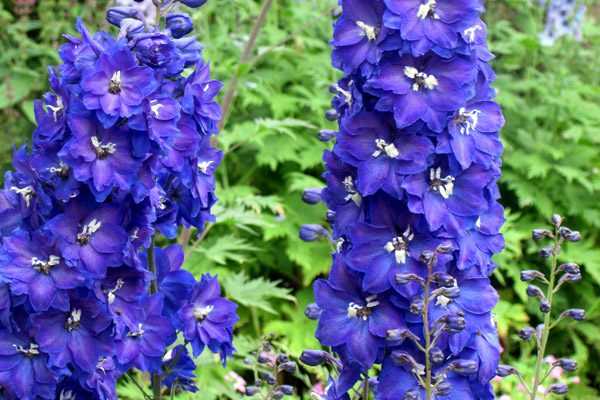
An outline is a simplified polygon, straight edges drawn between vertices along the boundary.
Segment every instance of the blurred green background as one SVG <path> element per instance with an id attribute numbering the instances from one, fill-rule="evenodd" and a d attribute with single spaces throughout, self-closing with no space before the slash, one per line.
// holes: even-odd
<path id="1" fill-rule="evenodd" d="M 335 127 L 322 117 L 331 100 L 327 88 L 339 75 L 330 65 L 331 10 L 336 7 L 336 0 L 274 0 L 250 58 L 240 65 L 240 57 L 261 7 L 260 0 L 213 0 L 192 15 L 216 77 L 226 82 L 237 75 L 236 95 L 219 142 L 226 155 L 219 173 L 218 223 L 208 227 L 197 243 L 188 248 L 187 268 L 198 274 L 208 271 L 218 273 L 228 295 L 240 304 L 241 320 L 237 333 L 238 356 L 223 370 L 212 357 L 202 358 L 198 373 L 200 393 L 178 399 L 241 398 L 234 387 L 252 376 L 251 368 L 242 361 L 268 337 L 292 356 L 318 345 L 312 335 L 316 325 L 304 317 L 303 308 L 312 300 L 311 281 L 328 271 L 330 246 L 325 242 L 306 244 L 297 239 L 300 224 L 322 222 L 326 209 L 304 205 L 299 198 L 304 188 L 321 186 L 321 155 L 326 146 L 315 138 L 319 129 Z M 600 399 L 600 118 L 600 8 L 590 2 L 581 43 L 565 37 L 551 47 L 541 47 L 537 35 L 543 30 L 544 16 L 537 0 L 488 0 L 486 16 L 498 79 L 496 86 L 508 122 L 502 134 L 506 149 L 502 190 L 508 221 L 505 228 L 507 248 L 497 259 L 499 267 L 494 277 L 502 298 L 496 312 L 506 361 L 528 369 L 534 362 L 529 349 L 520 347 L 515 339 L 517 330 L 527 324 L 539 324 L 535 304 L 526 302 L 525 285 L 518 280 L 520 270 L 537 266 L 536 249 L 529 240 L 531 228 L 542 225 L 552 213 L 564 214 L 570 226 L 583 232 L 585 243 L 566 250 L 564 258 L 584 265 L 584 281 L 564 291 L 558 301 L 558 308 L 581 307 L 589 311 L 587 322 L 561 325 L 550 345 L 549 354 L 575 357 L 581 365 L 576 379 L 572 378 L 570 399 Z M 55 51 L 63 32 L 72 32 L 76 16 L 83 16 L 91 29 L 107 28 L 103 18 L 106 0 L 4 0 L 0 4 L 0 169 L 9 169 L 11 146 L 27 142 L 33 129 L 32 101 L 46 89 L 46 66 L 60 62 Z M 306 399 L 312 387 L 326 379 L 325 370 L 311 369 L 292 382 Z M 514 380 L 508 379 L 496 386 L 505 400 L 522 398 Z M 136 399 L 135 388 L 123 383 L 121 398 Z"/>

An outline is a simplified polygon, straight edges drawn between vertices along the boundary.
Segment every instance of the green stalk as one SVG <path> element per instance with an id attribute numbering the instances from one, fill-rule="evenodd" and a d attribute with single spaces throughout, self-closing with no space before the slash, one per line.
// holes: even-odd
<path id="1" fill-rule="evenodd" d="M 155 249 L 154 242 L 153 240 L 147 252 L 148 265 L 150 272 L 154 275 L 151 282 L 149 291 L 151 295 L 157 293 L 158 291 L 157 272 L 155 260 Z M 151 383 L 153 395 L 153 400 L 162 400 L 161 387 L 161 377 L 159 373 L 152 373 L 151 376 Z"/>
<path id="2" fill-rule="evenodd" d="M 550 305 L 550 311 L 544 315 L 544 327 L 542 332 L 541 339 L 537 341 L 537 355 L 533 383 L 530 394 L 530 400 L 536 400 L 536 398 L 539 386 L 543 383 L 542 374 L 542 367 L 550 332 L 552 328 L 551 316 L 557 270 L 558 258 L 561 246 L 561 240 L 557 228 L 555 228 L 555 234 L 551 267 L 550 278 L 547 290 L 546 297 Z"/>
<path id="3" fill-rule="evenodd" d="M 426 400 L 432 400 L 432 372 L 430 354 L 432 343 L 431 333 L 429 323 L 429 307 L 432 278 L 432 269 L 433 261 L 428 261 L 427 264 L 428 271 L 424 291 L 423 318 L 425 345 L 424 347 L 425 351 L 425 365 L 426 373 L 425 384 Z M 435 255 L 433 259 L 435 259 Z"/>

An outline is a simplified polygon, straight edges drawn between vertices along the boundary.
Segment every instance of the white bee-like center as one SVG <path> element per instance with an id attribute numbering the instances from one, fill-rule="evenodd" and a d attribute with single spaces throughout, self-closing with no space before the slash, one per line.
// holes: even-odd
<path id="1" fill-rule="evenodd" d="M 81 322 L 82 310 L 80 309 L 73 309 L 70 315 L 67 319 L 66 324 L 66 328 L 69 332 L 79 328 Z"/>
<path id="2" fill-rule="evenodd" d="M 439 168 L 433 169 L 435 168 L 430 169 L 430 185 L 431 189 L 439 193 L 444 199 L 448 199 L 453 194 L 455 178 L 452 176 L 441 177 L 441 168 L 437 167 Z"/>
<path id="3" fill-rule="evenodd" d="M 475 38 L 477 31 L 484 29 L 479 25 L 475 25 L 473 26 L 468 28 L 463 31 L 465 32 L 463 32 L 466 37 L 468 42 L 472 44 L 475 40 Z"/>
<path id="4" fill-rule="evenodd" d="M 98 158 L 103 159 L 110 155 L 114 154 L 117 149 L 116 144 L 112 143 L 102 143 L 97 136 L 91 136 L 91 143 Z"/>
<path id="5" fill-rule="evenodd" d="M 194 306 L 193 313 L 194 318 L 198 321 L 202 321 L 207 318 L 210 313 L 214 310 L 214 306 L 212 305 L 208 305 L 203 307 L 199 306 L 195 307 Z"/>
<path id="6" fill-rule="evenodd" d="M 344 97 L 344 101 L 349 105 L 352 105 L 353 99 L 352 94 L 350 90 L 346 90 L 342 88 L 338 85 L 336 85 L 335 88 L 338 93 Z M 353 82 L 351 81 L 348 86 L 351 86 Z"/>
<path id="7" fill-rule="evenodd" d="M 159 117 L 159 115 L 160 109 L 164 107 L 164 105 L 160 103 L 155 99 L 151 101 L 150 102 L 150 108 L 155 117 Z"/>
<path id="8" fill-rule="evenodd" d="M 425 19 L 429 17 L 433 18 L 434 19 L 439 19 L 439 17 L 437 13 L 435 13 L 435 9 L 437 4 L 436 0 L 429 0 L 425 3 L 420 5 L 417 11 L 417 17 L 421 19 Z"/>
<path id="9" fill-rule="evenodd" d="M 377 148 L 372 155 L 375 159 L 383 154 L 390 158 L 396 158 L 399 156 L 399 152 L 397 148 L 394 143 L 388 143 L 383 139 L 379 138 L 374 140 Z"/>
<path id="10" fill-rule="evenodd" d="M 23 200 L 24 200 L 27 207 L 30 207 L 32 198 L 35 194 L 35 190 L 32 186 L 28 186 L 21 188 L 15 186 L 11 186 L 10 190 L 21 196 Z"/>
<path id="11" fill-rule="evenodd" d="M 56 105 L 46 104 L 46 107 L 52 111 L 54 122 L 57 122 L 58 118 L 58 113 L 65 109 L 62 97 L 58 96 L 56 96 Z"/>
<path id="12" fill-rule="evenodd" d="M 479 123 L 479 117 L 482 111 L 475 109 L 468 112 L 464 107 L 458 110 L 458 114 L 455 119 L 457 124 L 459 128 L 459 132 L 463 135 L 470 135 L 472 131 L 476 130 Z"/>
<path id="13" fill-rule="evenodd" d="M 108 304 L 113 304 L 116 299 L 116 292 L 118 292 L 124 285 L 124 280 L 120 278 L 115 282 L 115 287 L 111 289 L 107 292 L 107 296 Z"/>
<path id="14" fill-rule="evenodd" d="M 14 344 L 12 345 L 16 350 L 18 352 L 28 357 L 32 357 L 40 354 L 39 347 L 38 345 L 34 343 L 30 343 L 29 347 L 28 348 L 22 347 L 24 346 Z"/>
<path id="15" fill-rule="evenodd" d="M 198 168 L 203 174 L 208 175 L 208 170 L 214 162 L 214 161 L 210 160 L 212 161 L 204 161 L 198 162 L 197 166 Z"/>
<path id="16" fill-rule="evenodd" d="M 395 261 L 399 264 L 405 264 L 407 259 L 410 254 L 408 250 L 409 243 L 414 239 L 414 235 L 411 230 L 411 227 L 409 226 L 402 235 L 395 237 L 390 241 L 385 244 L 384 249 L 389 253 L 394 253 Z"/>
<path id="17" fill-rule="evenodd" d="M 36 270 L 45 274 L 48 274 L 52 267 L 59 265 L 61 261 L 60 257 L 54 255 L 50 255 L 47 261 L 41 260 L 36 257 L 32 257 L 31 262 L 32 267 Z"/>
<path id="18" fill-rule="evenodd" d="M 413 80 L 412 89 L 414 91 L 418 91 L 424 88 L 431 90 L 435 89 L 439 84 L 439 82 L 435 76 L 420 71 L 416 68 L 411 66 L 405 66 L 404 71 L 405 76 L 412 80 Z"/>
<path id="19" fill-rule="evenodd" d="M 347 310 L 347 314 L 348 318 L 358 318 L 366 321 L 372 313 L 372 309 L 378 306 L 380 303 L 377 299 L 377 295 L 373 295 L 366 298 L 366 305 L 362 306 L 353 302 L 349 303 Z"/>
<path id="20" fill-rule="evenodd" d="M 81 232 L 79 232 L 77 236 L 77 240 L 81 245 L 85 245 L 89 242 L 91 238 L 102 226 L 102 222 L 96 219 L 94 219 L 91 221 L 82 228 Z"/>
<path id="21" fill-rule="evenodd" d="M 361 21 L 356 21 L 356 25 L 363 31 L 368 40 L 372 41 L 376 39 L 377 37 L 377 32 L 376 27 L 371 26 Z"/>
<path id="22" fill-rule="evenodd" d="M 133 331 L 131 331 L 126 335 L 129 337 L 138 338 L 144 335 L 145 331 L 144 332 L 144 327 L 142 323 L 138 323 L 137 329 Z"/>
<path id="23" fill-rule="evenodd" d="M 351 200 L 358 206 L 360 206 L 362 202 L 362 198 L 360 194 L 356 190 L 352 176 L 347 176 L 344 180 L 343 182 L 347 195 L 345 198 L 346 202 Z"/>

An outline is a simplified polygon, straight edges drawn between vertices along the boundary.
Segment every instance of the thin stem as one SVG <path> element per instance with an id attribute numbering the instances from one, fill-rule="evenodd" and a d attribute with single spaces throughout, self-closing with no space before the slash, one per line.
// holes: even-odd
<path id="1" fill-rule="evenodd" d="M 551 315 L 555 284 L 557 272 L 558 258 L 561 246 L 561 240 L 558 232 L 558 228 L 555 228 L 554 242 L 549 283 L 547 289 L 546 297 L 550 305 L 550 311 L 544 315 L 544 324 L 541 339 L 537 345 L 537 356 L 534 377 L 530 395 L 530 400 L 536 400 L 538 389 L 545 379 L 542 379 L 542 367 L 550 332 L 553 327 L 551 320 Z"/>
<path id="2" fill-rule="evenodd" d="M 132 374 L 129 374 L 128 376 L 134 384 L 139 390 L 145 399 L 152 400 L 152 398 L 145 390 L 135 378 Z"/>
<path id="3" fill-rule="evenodd" d="M 264 25 L 269 11 L 272 5 L 274 0 L 264 0 L 261 6 L 261 9 L 252 29 L 250 36 L 242 52 L 237 69 L 233 77 L 228 83 L 222 105 L 222 118 L 219 124 L 219 130 L 223 129 L 227 121 L 232 104 L 236 96 L 237 88 L 242 71 L 242 66 L 248 62 L 254 50 L 258 36 Z"/>
<path id="4" fill-rule="evenodd" d="M 427 267 L 428 271 L 425 286 L 423 310 L 422 317 L 423 315 L 423 320 L 425 343 L 425 365 L 426 373 L 425 384 L 426 400 L 432 400 L 432 372 L 430 354 L 432 343 L 431 333 L 429 323 L 429 307 L 432 278 L 432 271 L 434 256 L 432 260 L 427 262 Z"/>
<path id="5" fill-rule="evenodd" d="M 147 251 L 148 265 L 150 271 L 153 275 L 149 291 L 151 295 L 158 292 L 158 282 L 157 271 L 155 259 L 155 250 L 154 239 L 151 244 Z M 151 381 L 153 396 L 153 400 L 161 400 L 162 396 L 161 391 L 161 377 L 159 373 L 152 373 L 151 376 Z"/>
<path id="6" fill-rule="evenodd" d="M 364 400 L 368 400 L 369 398 L 369 378 L 367 373 L 364 378 L 362 399 Z"/>

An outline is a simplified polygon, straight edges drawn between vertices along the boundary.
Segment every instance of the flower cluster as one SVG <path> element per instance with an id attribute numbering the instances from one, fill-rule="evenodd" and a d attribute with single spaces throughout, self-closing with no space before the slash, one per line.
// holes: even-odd
<path id="1" fill-rule="evenodd" d="M 575 0 L 551 0 L 547 6 L 546 22 L 544 31 L 540 35 L 540 40 L 543 45 L 548 46 L 553 46 L 558 39 L 564 36 L 570 36 L 579 41 L 582 39 L 582 27 L 586 11 L 586 5 Z M 540 6 L 546 6 L 546 0 L 540 0 Z"/>
<path id="2" fill-rule="evenodd" d="M 333 63 L 346 74 L 331 90 L 336 95 L 326 117 L 339 120 L 339 132 L 323 131 L 318 135 L 322 140 L 337 139 L 333 149 L 324 153 L 326 189 L 308 191 L 304 198 L 314 203 L 316 193 L 326 203 L 332 232 L 317 224 L 304 227 L 300 235 L 307 240 L 330 236 L 336 246 L 330 278 L 314 283 L 316 305 L 306 312 L 319 320 L 316 338 L 336 351 L 343 366 L 339 379 L 331 383 L 327 398 L 343 400 L 359 378 L 366 393 L 373 387 L 376 399 L 493 399 L 490 381 L 495 375 L 500 351 L 492 310 L 498 299 L 488 277 L 495 267 L 491 257 L 504 247 L 499 231 L 504 219 L 497 186 L 503 149 L 498 133 L 505 122 L 491 86 L 495 76 L 488 62 L 493 58 L 486 45 L 486 26 L 480 18 L 483 8 L 482 0 L 341 0 L 342 11 L 334 26 Z M 368 375 L 373 364 L 380 364 L 376 381 Z"/>
<path id="3" fill-rule="evenodd" d="M 582 234 L 565 226 L 562 216 L 553 215 L 551 229 L 542 228 L 533 230 L 532 236 L 535 241 L 547 241 L 551 242 L 540 250 L 540 256 L 550 264 L 548 273 L 535 269 L 521 271 L 521 281 L 528 284 L 526 292 L 529 297 L 538 304 L 540 312 L 543 316 L 543 322 L 534 328 L 530 326 L 526 326 L 519 331 L 518 336 L 524 342 L 534 341 L 537 354 L 533 377 L 530 384 L 526 382 L 525 378 L 520 371 L 510 365 L 499 365 L 497 373 L 500 378 L 514 375 L 518 377 L 523 390 L 529 398 L 536 399 L 541 393 L 544 397 L 552 394 L 559 395 L 564 395 L 568 393 L 568 384 L 563 380 L 552 383 L 548 383 L 549 378 L 560 377 L 562 372 L 573 372 L 577 370 L 577 361 L 567 358 L 556 359 L 552 357 L 546 357 L 546 353 L 552 331 L 560 323 L 564 320 L 580 321 L 585 319 L 585 310 L 576 308 L 564 309 L 557 315 L 554 300 L 561 289 L 566 285 L 582 281 L 582 276 L 580 266 L 574 263 L 567 263 L 559 264 L 559 258 L 564 244 L 570 242 L 579 242 Z"/>
<path id="4" fill-rule="evenodd" d="M 214 173 L 222 154 L 210 144 L 222 113 L 215 99 L 222 83 L 211 79 L 209 67 L 202 59 L 201 46 L 191 35 L 192 21 L 186 14 L 167 14 L 165 28 L 142 21 L 136 8 L 117 7 L 108 11 L 107 20 L 120 28 L 117 39 L 106 32 L 90 33 L 80 21 L 76 24 L 80 36 L 68 36 L 59 51 L 63 64 L 49 70 L 50 92 L 34 104 L 37 123 L 31 151 L 21 147 L 14 154 L 14 171 L 6 173 L 0 203 L 0 397 L 8 399 L 116 399 L 116 380 L 133 369 L 152 374 L 154 394 L 164 386 L 172 390 L 194 390 L 193 377 L 194 366 L 187 348 L 197 357 L 206 347 L 224 360 L 232 354 L 232 329 L 237 320 L 236 305 L 223 298 L 216 278 L 205 274 L 199 281 L 182 268 L 184 253 L 179 245 L 157 248 L 153 239 L 159 235 L 172 240 L 181 226 L 201 228 L 212 219 L 211 208 L 216 201 Z M 186 344 L 172 347 L 179 332 Z"/>

